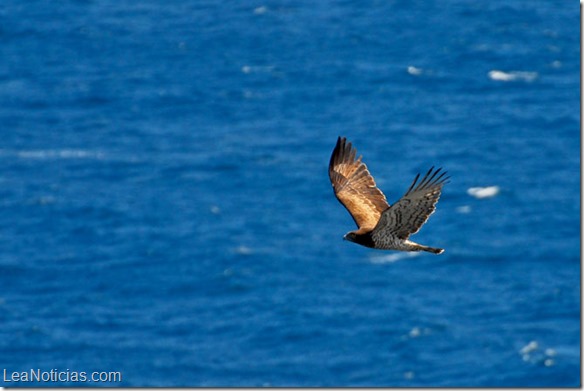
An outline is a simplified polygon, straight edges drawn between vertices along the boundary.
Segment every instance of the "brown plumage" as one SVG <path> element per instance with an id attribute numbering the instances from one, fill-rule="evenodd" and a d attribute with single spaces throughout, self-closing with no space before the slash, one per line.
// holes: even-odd
<path id="1" fill-rule="evenodd" d="M 345 234 L 344 239 L 372 248 L 406 251 L 426 251 L 438 254 L 443 253 L 443 249 L 430 247 L 418 244 L 408 240 L 409 236 L 416 233 L 434 211 L 443 186 L 449 178 L 440 168 L 436 170 L 432 167 L 419 183 L 419 173 L 404 196 L 392 206 L 388 204 L 385 196 L 377 187 L 374 180 L 360 156 L 356 159 L 356 150 L 345 138 L 339 137 L 329 163 L 329 176 L 336 196 L 349 212 L 353 218 L 359 229 Z"/>

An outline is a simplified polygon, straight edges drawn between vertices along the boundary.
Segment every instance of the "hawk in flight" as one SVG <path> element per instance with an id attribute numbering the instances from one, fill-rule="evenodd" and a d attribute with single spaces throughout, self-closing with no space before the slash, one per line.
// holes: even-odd
<path id="1" fill-rule="evenodd" d="M 445 249 L 431 247 L 418 244 L 409 240 L 410 235 L 417 233 L 430 216 L 435 210 L 435 205 L 440 197 L 442 188 L 449 178 L 441 168 L 434 170 L 433 166 L 418 183 L 419 173 L 409 188 L 400 200 L 391 206 L 387 203 L 385 195 L 378 189 L 373 178 L 359 156 L 356 160 L 356 150 L 345 138 L 339 137 L 329 163 L 329 176 L 337 199 L 342 203 L 352 216 L 359 229 L 345 234 L 344 239 L 371 248 L 406 251 L 425 251 L 440 255 Z"/>

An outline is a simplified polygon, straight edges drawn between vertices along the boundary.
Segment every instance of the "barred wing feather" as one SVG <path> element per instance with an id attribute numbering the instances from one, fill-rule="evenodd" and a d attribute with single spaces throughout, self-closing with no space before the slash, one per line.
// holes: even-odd
<path id="1" fill-rule="evenodd" d="M 419 174 L 417 175 L 409 189 L 399 201 L 383 212 L 379 221 L 372 234 L 374 238 L 383 236 L 392 235 L 405 240 L 411 235 L 417 233 L 430 216 L 435 210 L 435 206 L 441 194 L 442 188 L 449 178 L 446 176 L 446 172 L 441 172 L 441 168 L 434 171 L 434 167 L 432 167 L 418 184 Z"/>

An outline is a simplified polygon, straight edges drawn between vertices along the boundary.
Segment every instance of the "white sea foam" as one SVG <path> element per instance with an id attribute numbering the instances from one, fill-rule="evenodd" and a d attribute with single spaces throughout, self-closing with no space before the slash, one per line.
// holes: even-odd
<path id="1" fill-rule="evenodd" d="M 414 327 L 411 331 L 410 329 L 409 335 L 411 338 L 415 338 L 420 336 L 421 334 L 420 328 L 418 327 Z"/>
<path id="2" fill-rule="evenodd" d="M 254 14 L 263 14 L 267 12 L 268 10 L 269 9 L 265 6 L 260 6 L 256 8 L 255 7 L 254 12 L 253 10 Z"/>
<path id="3" fill-rule="evenodd" d="M 555 363 L 554 357 L 557 355 L 556 350 L 551 348 L 547 348 L 543 349 L 536 340 L 532 340 L 520 349 L 519 352 L 523 361 L 533 364 L 543 365 L 547 367 L 553 366 Z"/>
<path id="4" fill-rule="evenodd" d="M 269 73 L 274 71 L 275 70 L 275 66 L 268 65 L 266 66 L 261 66 L 243 65 L 241 69 L 242 73 L 248 74 L 253 73 Z"/>
<path id="5" fill-rule="evenodd" d="M 519 351 L 522 357 L 522 360 L 526 362 L 532 362 L 535 360 L 532 356 L 531 353 L 532 353 L 536 352 L 538 348 L 538 344 L 537 341 L 530 341 L 527 345 L 523 346 Z"/>
<path id="6" fill-rule="evenodd" d="M 544 361 L 544 365 L 548 367 L 553 365 L 554 363 L 555 362 L 551 359 L 547 359 Z"/>
<path id="7" fill-rule="evenodd" d="M 419 75 L 423 72 L 421 68 L 419 68 L 412 66 L 408 66 L 407 71 L 410 75 L 418 76 Z"/>
<path id="8" fill-rule="evenodd" d="M 403 341 L 414 339 L 424 336 L 427 336 L 431 334 L 431 330 L 428 328 L 424 328 L 416 326 L 409 331 L 405 334 L 404 334 L 399 338 Z"/>
<path id="9" fill-rule="evenodd" d="M 497 195 L 500 191 L 500 188 L 497 186 L 489 186 L 487 187 L 472 187 L 467 190 L 467 194 L 474 197 L 478 199 L 493 197 Z"/>
<path id="10" fill-rule="evenodd" d="M 234 249 L 234 251 L 238 254 L 244 255 L 248 255 L 253 253 L 253 250 L 249 247 L 242 245 Z"/>
<path id="11" fill-rule="evenodd" d="M 538 349 L 538 345 L 537 341 L 530 341 L 528 344 L 521 348 L 520 353 L 524 355 L 527 354 L 528 354 Z"/>
<path id="12" fill-rule="evenodd" d="M 418 252 L 400 252 L 396 253 L 372 256 L 370 261 L 375 264 L 381 264 L 397 262 L 397 261 L 405 259 L 419 256 L 421 254 Z"/>
<path id="13" fill-rule="evenodd" d="M 41 160 L 50 159 L 101 159 L 105 156 L 102 152 L 85 150 L 69 149 L 64 149 L 60 150 L 30 150 L 16 151 L 15 153 L 19 158 L 28 159 L 37 159 Z M 10 154 L 9 151 L 2 151 L 3 154 Z"/>
<path id="14" fill-rule="evenodd" d="M 538 76 L 537 72 L 516 71 L 506 72 L 498 70 L 492 70 L 487 74 L 491 80 L 508 82 L 509 81 L 523 81 L 530 82 L 536 79 Z"/>

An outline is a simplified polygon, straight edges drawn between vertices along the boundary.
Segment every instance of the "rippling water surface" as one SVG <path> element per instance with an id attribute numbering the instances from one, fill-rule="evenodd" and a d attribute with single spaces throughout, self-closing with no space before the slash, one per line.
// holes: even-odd
<path id="1" fill-rule="evenodd" d="M 424 8 L 406 2 L 370 1 L 163 2 L 159 1 L 4 1 L 0 4 L 0 289 L 0 367 L 9 371 L 120 371 L 123 382 L 92 385 L 172 386 L 580 386 L 580 251 L 579 15 L 577 5 L 557 1 L 473 2 L 424 2 Z M 434 165 L 446 168 L 452 176 L 435 213 L 414 240 L 447 250 L 440 256 L 370 250 L 341 240 L 354 223 L 333 195 L 327 175 L 328 159 L 339 134 L 352 140 L 391 204 L 401 197 L 416 174 Z M 4 386 L 32 385 L 4 380 Z"/>

